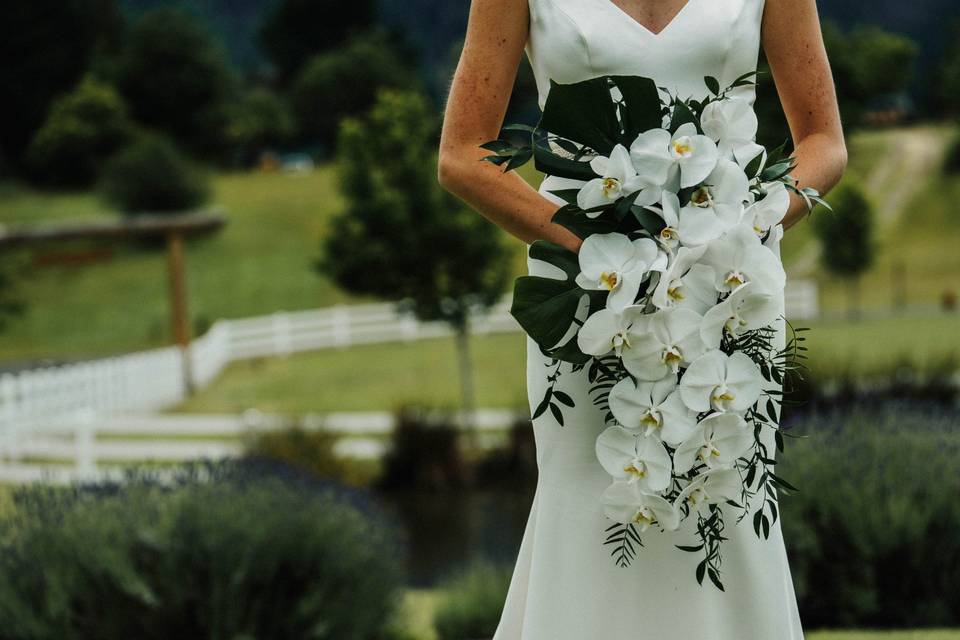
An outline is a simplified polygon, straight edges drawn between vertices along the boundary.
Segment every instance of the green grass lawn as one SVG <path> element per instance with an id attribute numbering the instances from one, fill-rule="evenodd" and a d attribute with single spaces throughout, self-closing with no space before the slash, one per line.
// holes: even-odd
<path id="1" fill-rule="evenodd" d="M 188 248 L 189 313 L 198 331 L 219 319 L 325 306 L 341 302 L 360 302 L 364 299 L 341 290 L 311 269 L 330 219 L 345 206 L 336 187 L 337 174 L 332 166 L 323 166 L 310 175 L 231 173 L 215 176 L 213 205 L 224 207 L 229 224 L 215 236 L 191 241 Z M 164 251 L 127 246 L 114 248 L 112 258 L 83 265 L 33 267 L 33 256 L 22 253 L 8 258 L 21 266 L 17 295 L 27 304 L 24 316 L 10 320 L 0 335 L 0 361 L 49 357 L 85 357 L 136 350 L 170 343 Z M 960 194 L 960 178 L 931 176 L 931 188 L 922 190 L 903 217 L 897 242 L 883 241 L 877 265 L 863 281 L 863 296 L 867 307 L 889 307 L 891 268 L 898 259 L 906 262 L 910 301 L 932 304 L 946 288 L 960 290 L 960 252 L 950 250 L 960 239 L 960 225 L 952 205 Z M 113 216 L 92 193 L 46 193 L 9 183 L 0 183 L 0 224 L 53 222 L 57 220 Z M 867 179 L 881 162 L 896 152 L 886 131 L 859 132 L 850 139 L 851 163 L 846 179 Z M 786 264 L 809 247 L 810 226 L 804 221 L 789 230 L 782 247 Z M 843 308 L 846 298 L 846 284 L 817 272 L 827 309 Z M 514 271 L 518 275 L 525 271 L 523 244 L 517 240 Z M 540 178 L 530 165 L 521 172 L 534 185 Z M 883 183 L 873 195 L 881 199 L 894 180 Z"/>
<path id="2" fill-rule="evenodd" d="M 271 412 L 298 413 L 318 411 L 390 409 L 406 400 L 454 407 L 460 399 L 453 339 L 444 338 L 419 342 L 370 345 L 234 363 L 213 384 L 177 409 L 186 412 L 238 412 L 252 407 Z M 906 360 L 921 366 L 938 363 L 951 354 L 960 357 L 960 315 L 914 315 L 899 317 L 868 319 L 855 323 L 840 320 L 797 324 L 812 327 L 806 335 L 811 368 L 817 371 L 850 371 L 864 373 L 888 369 L 890 365 Z M 474 337 L 472 346 L 478 406 L 487 407 L 526 407 L 525 337 L 518 333 Z"/>

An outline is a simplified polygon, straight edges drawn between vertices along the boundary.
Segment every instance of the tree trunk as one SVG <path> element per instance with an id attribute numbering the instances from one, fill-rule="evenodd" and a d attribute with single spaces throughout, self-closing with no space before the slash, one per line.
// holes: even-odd
<path id="1" fill-rule="evenodd" d="M 849 290 L 848 313 L 848 318 L 853 321 L 859 321 L 861 318 L 860 291 L 860 274 L 849 277 Z"/>
<path id="2" fill-rule="evenodd" d="M 474 389 L 471 356 L 469 345 L 469 320 L 465 319 L 463 323 L 458 325 L 455 332 L 461 390 L 461 399 L 463 418 L 462 424 L 469 434 L 471 440 L 475 439 L 474 429 L 475 425 L 474 414 L 475 406 Z"/>

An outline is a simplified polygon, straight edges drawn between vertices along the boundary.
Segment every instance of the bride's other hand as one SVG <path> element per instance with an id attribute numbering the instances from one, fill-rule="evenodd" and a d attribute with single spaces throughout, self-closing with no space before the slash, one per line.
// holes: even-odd
<path id="1" fill-rule="evenodd" d="M 825 49 L 815 0 L 766 0 L 762 24 L 762 43 L 792 135 L 797 166 L 793 173 L 800 187 L 814 187 L 823 196 L 839 181 L 847 165 L 847 153 L 833 78 Z M 782 222 L 785 230 L 804 217 L 807 211 L 803 198 L 792 193 L 790 207 Z"/>
<path id="2" fill-rule="evenodd" d="M 560 206 L 541 195 L 514 171 L 504 173 L 500 167 L 481 159 L 490 153 L 478 146 L 499 136 L 529 30 L 528 0 L 472 0 L 464 46 L 448 93 L 439 148 L 438 179 L 440 184 L 491 221 L 528 244 L 538 239 L 550 240 L 577 253 L 582 242 L 575 234 L 550 220 Z"/>

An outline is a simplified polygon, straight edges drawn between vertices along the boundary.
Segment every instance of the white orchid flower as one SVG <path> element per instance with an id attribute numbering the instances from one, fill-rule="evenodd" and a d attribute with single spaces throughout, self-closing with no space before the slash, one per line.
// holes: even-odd
<path id="1" fill-rule="evenodd" d="M 591 168 L 599 177 L 589 181 L 580 189 L 577 198 L 577 205 L 586 212 L 587 217 L 596 218 L 602 211 L 589 211 L 594 208 L 611 204 L 623 196 L 627 196 L 647 186 L 646 182 L 639 177 L 631 161 L 629 151 L 619 143 L 613 149 L 610 156 L 596 156 L 590 162 Z"/>
<path id="2" fill-rule="evenodd" d="M 711 242 L 702 258 L 703 263 L 713 267 L 715 274 L 715 285 L 717 290 L 722 293 L 730 292 L 746 282 L 756 282 L 756 292 L 776 294 L 782 291 L 785 285 L 786 277 L 781 261 L 771 250 L 760 241 L 750 224 L 742 223 L 729 230 L 721 237 Z"/>
<path id="3" fill-rule="evenodd" d="M 609 392 L 609 407 L 616 421 L 625 428 L 636 431 L 645 436 L 656 436 L 671 446 L 676 446 L 690 435 L 696 426 L 696 414 L 685 405 L 677 390 L 677 379 L 673 376 L 668 376 L 662 380 L 655 382 L 642 382 L 636 383 L 629 377 L 622 379 Z"/>
<path id="4" fill-rule="evenodd" d="M 735 162 L 720 158 L 714 169 L 701 185 L 692 193 L 688 204 L 684 206 L 679 215 L 680 223 L 679 236 L 684 245 L 691 246 L 706 244 L 719 237 L 726 231 L 740 222 L 744 209 L 744 203 L 749 197 L 749 182 L 745 173 Z"/>
<path id="5" fill-rule="evenodd" d="M 702 342 L 699 329 L 702 317 L 689 309 L 678 308 L 658 311 L 652 314 L 641 315 L 633 324 L 631 331 L 631 349 L 622 353 L 623 364 L 631 374 L 644 381 L 657 381 L 671 374 L 676 374 L 681 365 L 688 364 L 700 356 L 706 349 L 706 345 Z"/>
<path id="6" fill-rule="evenodd" d="M 660 309 L 677 308 L 687 308 L 701 315 L 716 304 L 718 295 L 715 286 L 715 276 L 713 268 L 698 262 L 706 250 L 704 246 L 695 248 L 679 247 L 673 261 L 660 277 L 651 299 L 652 304 Z"/>
<path id="7" fill-rule="evenodd" d="M 662 185 L 666 183 L 671 169 L 675 164 L 675 160 L 670 151 L 672 139 L 670 132 L 665 129 L 652 129 L 638 135 L 630 147 L 630 157 L 634 167 L 640 176 L 655 185 Z"/>
<path id="8" fill-rule="evenodd" d="M 752 225 L 754 231 L 760 238 L 770 229 L 781 221 L 788 211 L 790 203 L 790 196 L 784 183 L 778 181 L 771 183 L 765 183 L 763 187 L 766 195 L 749 206 L 744 213 L 744 220 Z"/>
<path id="9" fill-rule="evenodd" d="M 615 481 L 600 495 L 606 516 L 618 523 L 637 525 L 642 533 L 655 524 L 664 530 L 675 530 L 679 527 L 680 519 L 678 512 L 671 503 L 659 495 L 643 492 L 638 484 L 627 481 Z"/>
<path id="10" fill-rule="evenodd" d="M 635 340 L 639 337 L 634 328 L 638 319 L 643 317 L 644 305 L 630 305 L 619 311 L 608 308 L 601 309 L 589 316 L 579 330 L 577 337 L 578 345 L 583 353 L 595 356 L 603 356 L 612 351 L 620 358 L 631 351 Z"/>
<path id="11" fill-rule="evenodd" d="M 672 464 L 670 456 L 661 440 L 654 436 L 644 436 L 628 430 L 618 425 L 614 425 L 604 430 L 596 440 L 596 452 L 597 458 L 606 471 L 615 479 L 637 483 L 643 491 L 654 493 L 664 490 L 669 486 L 672 476 Z"/>
<path id="12" fill-rule="evenodd" d="M 769 294 L 754 291 L 754 282 L 747 282 L 736 289 L 722 302 L 714 306 L 705 313 L 701 327 L 701 336 L 706 345 L 719 346 L 724 333 L 735 337 L 741 335 L 745 332 L 769 326 L 779 317 L 780 311 L 776 297 Z"/>
<path id="13" fill-rule="evenodd" d="M 679 474 L 685 473 L 699 464 L 705 464 L 709 469 L 720 468 L 729 468 L 750 449 L 754 442 L 754 433 L 741 415 L 733 413 L 717 413 L 709 416 L 700 422 L 693 434 L 678 447 L 673 458 L 675 472 Z"/>
<path id="14" fill-rule="evenodd" d="M 679 512 L 684 504 L 688 509 L 690 516 L 705 510 L 708 505 L 722 503 L 728 500 L 738 500 L 742 497 L 743 489 L 743 480 L 738 469 L 731 467 L 718 467 L 700 473 L 683 489 L 674 502 L 675 507 Z"/>
<path id="15" fill-rule="evenodd" d="M 634 302 L 641 285 L 651 270 L 661 270 L 666 267 L 668 257 L 658 249 L 657 243 L 648 238 L 641 238 L 631 242 L 626 235 L 618 233 L 593 234 L 584 240 L 578 253 L 581 272 L 576 278 L 577 285 L 586 290 L 608 290 L 607 307 L 618 311 Z"/>
<path id="16" fill-rule="evenodd" d="M 670 150 L 675 166 L 679 167 L 681 188 L 687 188 L 701 183 L 714 169 L 719 158 L 719 154 L 716 144 L 710 137 L 698 133 L 696 126 L 692 123 L 685 123 L 679 127 L 672 137 L 670 144 Z"/>
<path id="17" fill-rule="evenodd" d="M 718 150 L 722 157 L 735 160 L 741 167 L 745 167 L 760 154 L 765 152 L 765 148 L 755 142 L 758 129 L 758 118 L 750 102 L 742 97 L 729 97 L 723 100 L 711 102 L 703 110 L 701 117 L 701 125 L 705 134 L 718 143 Z"/>
<path id="18" fill-rule="evenodd" d="M 759 398 L 762 390 L 762 377 L 759 368 L 753 360 L 742 352 L 738 351 L 728 356 L 717 348 L 698 357 L 685 371 L 679 383 L 679 392 L 686 406 L 695 412 L 704 412 L 710 410 L 718 412 L 743 412 L 755 404 Z"/>

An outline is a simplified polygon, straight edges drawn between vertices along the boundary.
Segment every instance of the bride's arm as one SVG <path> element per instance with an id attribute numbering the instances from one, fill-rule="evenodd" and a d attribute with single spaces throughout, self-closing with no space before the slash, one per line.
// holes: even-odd
<path id="1" fill-rule="evenodd" d="M 799 180 L 799 187 L 813 187 L 824 195 L 839 181 L 846 167 L 847 154 L 832 74 L 825 50 L 815 0 L 766 0 L 762 26 L 763 45 L 793 138 L 797 166 L 792 175 Z M 783 220 L 784 229 L 788 228 L 804 217 L 806 208 L 801 197 L 793 193 L 790 208 Z"/>
<path id="2" fill-rule="evenodd" d="M 480 158 L 491 154 L 477 145 L 498 138 L 527 37 L 529 20 L 528 0 L 472 0 L 465 42 L 454 76 L 447 101 L 439 148 L 438 179 L 443 187 L 470 205 L 486 218 L 527 243 L 540 239 L 550 240 L 574 251 L 578 251 L 581 240 L 571 232 L 549 220 L 560 206 L 540 194 L 513 171 L 503 173 L 501 168 Z"/>

